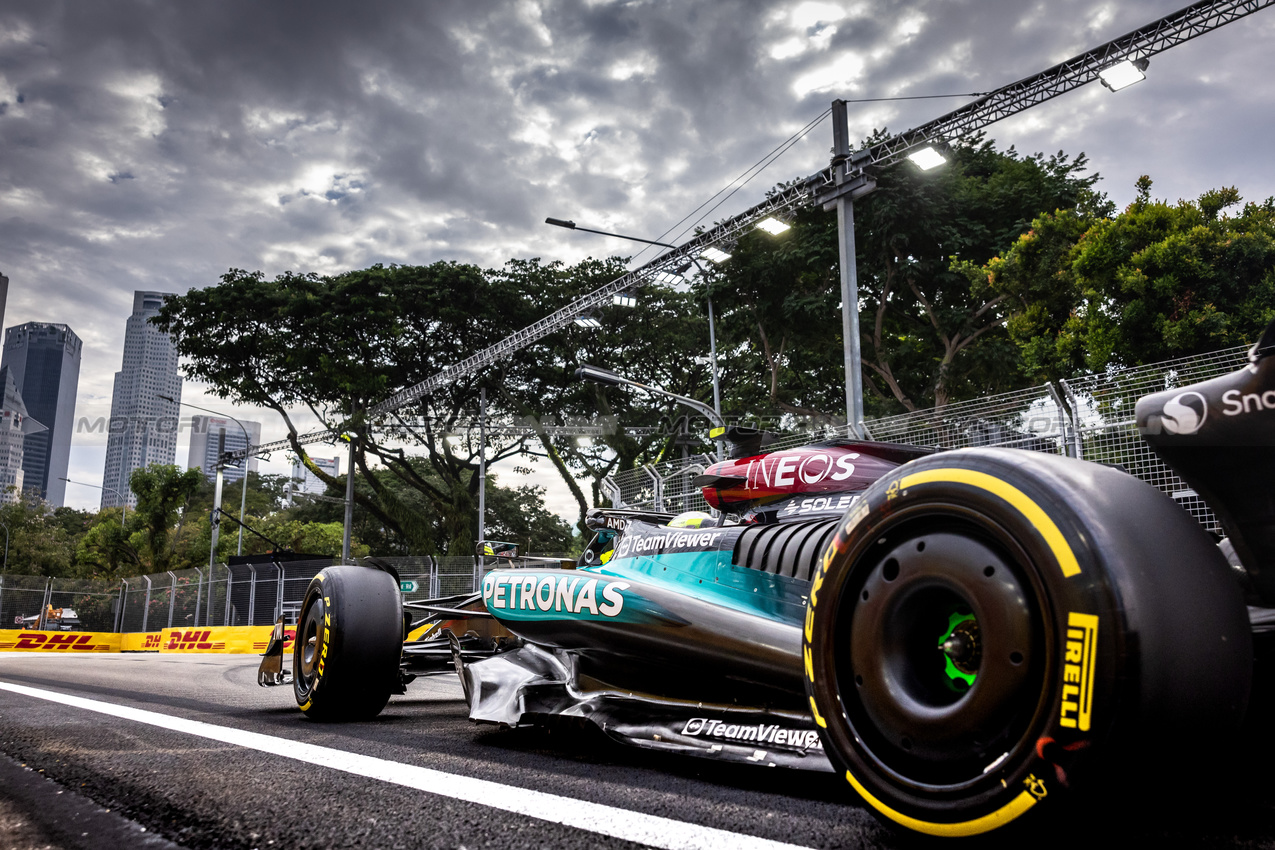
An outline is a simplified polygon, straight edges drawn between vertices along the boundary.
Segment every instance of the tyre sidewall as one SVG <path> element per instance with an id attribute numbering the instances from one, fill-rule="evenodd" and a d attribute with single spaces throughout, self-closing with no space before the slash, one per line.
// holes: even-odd
<path id="1" fill-rule="evenodd" d="M 919 831 L 945 835 L 977 834 L 1007 823 L 1063 788 L 1088 751 L 1107 736 L 1114 725 L 1128 656 L 1118 590 L 1085 541 L 1093 519 L 1078 515 L 1072 504 L 1041 488 L 1013 453 L 938 455 L 905 466 L 873 485 L 844 518 L 816 573 L 803 634 L 807 690 L 828 751 L 849 783 L 882 815 Z M 1020 580 L 1029 588 L 1040 624 L 1041 645 L 1032 656 L 1041 692 L 1025 731 L 1004 755 L 988 754 L 988 769 L 958 791 L 910 788 L 888 780 L 862 744 L 845 709 L 839 709 L 837 616 L 857 589 L 876 542 L 915 527 L 911 524 L 935 516 L 986 524 L 987 533 L 1012 542 Z"/>
<path id="2" fill-rule="evenodd" d="M 309 718 L 322 720 L 360 719 L 378 714 L 397 685 L 402 643 L 402 608 L 397 584 L 391 575 L 373 568 L 347 565 L 323 569 L 309 584 L 302 607 L 294 650 L 294 689 L 299 707 Z M 308 632 L 303 631 L 317 604 L 322 606 L 323 618 L 317 629 L 319 638 L 313 679 L 303 677 L 302 655 Z"/>

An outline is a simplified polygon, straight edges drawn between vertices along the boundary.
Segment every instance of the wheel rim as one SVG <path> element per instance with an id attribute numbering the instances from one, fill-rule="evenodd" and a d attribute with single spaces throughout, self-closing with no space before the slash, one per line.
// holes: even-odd
<path id="1" fill-rule="evenodd" d="M 309 597 L 303 609 L 297 632 L 294 654 L 294 678 L 299 696 L 306 696 L 312 691 L 319 678 L 319 662 L 322 657 L 324 645 L 323 625 L 325 616 L 325 605 L 321 594 L 316 593 Z"/>
<path id="2" fill-rule="evenodd" d="M 1030 730 L 1039 714 L 1046 653 L 1038 597 L 1024 555 L 986 523 L 949 516 L 929 517 L 922 522 L 905 522 L 878 538 L 859 559 L 853 583 L 846 586 L 836 637 L 838 693 L 858 749 L 877 774 L 902 787 L 929 793 L 970 788 L 1014 753 L 1031 745 Z"/>

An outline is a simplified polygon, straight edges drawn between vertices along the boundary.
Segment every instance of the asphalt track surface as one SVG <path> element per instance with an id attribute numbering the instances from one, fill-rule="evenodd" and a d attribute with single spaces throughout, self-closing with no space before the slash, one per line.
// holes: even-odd
<path id="1" fill-rule="evenodd" d="M 796 847 L 908 847 L 916 842 L 877 823 L 837 777 L 771 768 L 734 766 L 626 749 L 577 727 L 508 730 L 470 724 L 459 685 L 452 676 L 418 680 L 375 721 L 343 725 L 313 724 L 296 711 L 290 688 L 262 689 L 255 684 L 256 656 L 107 655 L 83 657 L 4 652 L 0 664 L 0 848 L 165 847 L 274 848 L 347 847 L 423 848 L 634 847 L 652 844 L 741 847 L 758 838 Z M 971 843 L 1017 847 L 1140 846 L 1275 847 L 1275 745 L 1270 734 L 1251 734 L 1229 762 L 1206 772 L 1132 771 L 1101 795 L 1078 801 L 1006 833 Z M 367 765 L 407 776 L 425 776 L 442 794 L 367 776 Z M 525 799 L 535 813 L 514 812 Z M 300 760 L 307 753 L 329 763 Z"/>

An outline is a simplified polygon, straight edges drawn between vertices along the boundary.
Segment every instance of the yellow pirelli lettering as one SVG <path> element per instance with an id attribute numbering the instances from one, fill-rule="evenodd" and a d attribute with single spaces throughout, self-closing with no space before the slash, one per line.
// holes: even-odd
<path id="1" fill-rule="evenodd" d="M 1021 491 L 1004 481 L 989 474 L 960 468 L 938 468 L 911 473 L 898 481 L 903 489 L 932 482 L 948 482 L 965 484 L 985 490 L 1001 498 L 1021 513 L 1039 532 L 1053 553 L 1064 576 L 1069 577 L 1081 574 L 1081 568 L 1071 548 L 1057 526 L 1044 510 Z"/>
<path id="2" fill-rule="evenodd" d="M 928 835 L 942 837 L 966 837 L 985 833 L 1003 826 L 1022 815 L 1036 804 L 1037 798 L 1027 791 L 1023 791 L 1000 809 L 978 818 L 962 822 L 946 823 L 924 821 L 898 812 L 875 797 L 849 771 L 845 772 L 846 779 L 866 802 L 889 819 L 911 830 Z"/>
<path id="3" fill-rule="evenodd" d="M 820 714 L 818 710 L 813 696 L 808 698 L 812 716 L 818 726 L 825 729 L 827 728 L 827 724 Z"/>
<path id="4" fill-rule="evenodd" d="M 805 640 L 808 643 L 813 640 L 813 607 L 808 605 L 807 608 L 804 629 Z"/>
<path id="5" fill-rule="evenodd" d="M 1059 722 L 1060 726 L 1087 731 L 1091 729 L 1098 616 L 1069 611 L 1067 633 L 1065 642 Z"/>
<path id="6" fill-rule="evenodd" d="M 813 683 L 815 680 L 813 667 L 812 654 L 809 646 L 804 646 L 803 649 L 804 667 L 808 680 Z"/>

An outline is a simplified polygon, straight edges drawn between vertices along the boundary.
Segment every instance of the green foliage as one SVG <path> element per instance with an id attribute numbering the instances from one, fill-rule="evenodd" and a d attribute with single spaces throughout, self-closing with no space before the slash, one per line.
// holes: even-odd
<path id="1" fill-rule="evenodd" d="M 547 511 L 543 503 L 544 487 L 526 485 L 510 488 L 501 487 L 489 480 L 487 490 L 487 509 L 486 538 L 508 542 L 517 542 L 520 553 L 573 554 L 578 547 L 572 528 L 559 517 Z"/>
<path id="2" fill-rule="evenodd" d="M 473 552 L 480 448 L 475 425 L 480 388 L 487 388 L 491 415 L 513 417 L 533 427 L 528 435 L 502 433 L 490 436 L 485 449 L 488 463 L 520 455 L 531 461 L 548 460 L 575 491 L 582 516 L 590 500 L 575 481 L 580 474 L 596 481 L 616 466 L 667 449 L 671 437 L 659 433 L 644 441 L 606 434 L 592 451 L 566 436 L 537 428 L 575 418 L 593 420 L 601 406 L 604 416 L 640 422 L 669 411 L 669 405 L 625 393 L 602 396 L 569 376 L 578 363 L 591 360 L 677 391 L 692 392 L 707 382 L 705 319 L 689 295 L 659 289 L 636 310 L 603 309 L 608 331 L 602 334 L 570 327 L 534 344 L 482 374 L 465 376 L 388 419 L 401 430 L 389 434 L 368 428 L 362 412 L 394 390 L 432 378 L 448 366 L 624 273 L 622 260 L 590 260 L 572 266 L 519 259 L 489 272 L 449 262 L 423 266 L 379 266 L 331 277 L 286 273 L 269 282 L 262 274 L 231 270 L 219 285 L 168 300 L 155 324 L 170 333 L 189 364 L 186 373 L 234 401 L 270 407 L 282 416 L 292 436 L 297 434 L 287 410 L 298 406 L 315 413 L 328 428 L 355 435 L 356 511 L 411 553 Z M 295 454 L 329 486 L 339 483 L 310 464 L 305 448 L 294 441 Z M 423 468 L 402 447 L 405 442 L 426 462 Z"/>
<path id="3" fill-rule="evenodd" d="M 77 539 L 85 533 L 92 515 L 70 508 L 47 509 L 41 502 L 21 498 L 14 502 L 0 504 L 0 533 L 7 533 L 7 544 L 0 573 L 23 575 L 68 576 L 73 573 L 73 562 Z"/>
<path id="4" fill-rule="evenodd" d="M 1044 377 L 1062 377 L 1115 365 L 1139 365 L 1252 342 L 1275 316 L 1275 202 L 1244 205 L 1236 215 L 1224 214 L 1242 201 L 1234 187 L 1208 191 L 1197 201 L 1180 201 L 1175 205 L 1150 199 L 1151 180 L 1143 176 L 1138 183 L 1139 197 L 1121 215 L 1108 219 L 1090 219 L 1062 214 L 1041 217 L 1004 257 L 987 264 L 993 288 L 1024 305 L 1008 327 L 1030 373 Z"/>
<path id="5" fill-rule="evenodd" d="M 173 465 L 153 464 L 133 471 L 130 477 L 130 489 L 137 499 L 137 506 L 124 517 L 122 510 L 102 511 L 95 522 L 78 542 L 75 555 L 79 574 L 111 578 L 165 571 L 173 567 L 177 541 L 172 535 L 172 530 L 191 497 L 198 491 L 203 477 L 199 470 L 183 471 Z"/>
<path id="6" fill-rule="evenodd" d="M 1010 246 L 1039 214 L 1059 210 L 1090 217 L 1108 211 L 1109 203 L 1091 189 L 1097 176 L 1084 176 L 1085 156 L 1020 156 L 1013 150 L 997 151 L 991 142 L 978 138 L 954 149 L 945 168 L 922 173 L 906 161 L 878 173 L 878 190 L 854 205 L 860 330 L 865 374 L 865 404 L 869 415 L 883 415 L 1012 388 L 1022 380 L 1016 353 L 1003 327 L 1010 313 L 1004 296 L 991 288 L 979 267 Z M 809 209 L 798 215 L 792 230 L 776 238 L 757 232 L 742 237 L 732 259 L 719 268 L 710 287 L 723 318 L 721 334 L 726 348 L 732 412 L 837 414 L 844 409 L 844 373 L 839 316 L 840 277 L 835 214 Z"/>
<path id="7" fill-rule="evenodd" d="M 204 477 L 198 468 L 184 471 L 173 465 L 156 465 L 135 469 L 130 476 L 130 488 L 137 498 L 137 504 L 127 529 L 131 531 L 129 542 L 137 551 L 139 561 L 147 566 L 148 571 L 161 572 L 169 569 L 174 547 L 170 545 L 170 529 L 176 524 L 179 513 L 198 489 Z"/>

